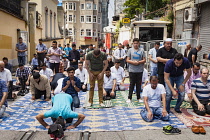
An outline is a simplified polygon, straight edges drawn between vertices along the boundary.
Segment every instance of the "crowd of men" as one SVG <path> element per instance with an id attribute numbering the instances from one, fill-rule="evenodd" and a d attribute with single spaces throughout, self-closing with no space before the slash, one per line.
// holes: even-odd
<path id="1" fill-rule="evenodd" d="M 180 106 L 184 100 L 191 102 L 194 112 L 199 115 L 210 114 L 210 88 L 209 69 L 201 67 L 197 60 L 197 54 L 203 47 L 200 45 L 193 49 L 189 43 L 187 46 L 184 54 L 178 53 L 176 49 L 172 47 L 172 39 L 169 38 L 165 40 L 162 47 L 160 47 L 160 42 L 156 42 L 153 48 L 149 49 L 150 71 L 150 78 L 148 78 L 148 71 L 145 69 L 146 57 L 144 49 L 140 46 L 140 42 L 138 38 L 133 38 L 132 47 L 127 46 L 125 47 L 119 43 L 118 48 L 113 51 L 112 55 L 106 54 L 106 50 L 102 47 L 96 49 L 92 44 L 86 49 L 76 49 L 76 44 L 72 44 L 72 48 L 68 43 L 64 48 L 54 40 L 50 49 L 39 38 L 39 43 L 36 47 L 36 53 L 31 61 L 31 67 L 25 65 L 27 46 L 20 37 L 16 47 L 19 65 L 15 72 L 16 84 L 21 86 L 19 95 L 25 96 L 26 86 L 30 86 L 30 91 L 32 95 L 32 100 L 43 98 L 46 102 L 52 99 L 53 105 L 51 110 L 37 116 L 37 120 L 48 129 L 49 125 L 44 120 L 44 118 L 51 117 L 53 121 L 60 120 L 64 123 L 71 123 L 73 118 L 78 118 L 77 122 L 66 129 L 74 128 L 80 124 L 85 117 L 84 115 L 73 112 L 74 108 L 80 108 L 80 100 L 78 95 L 81 91 L 85 92 L 88 90 L 89 97 L 87 107 L 93 106 L 94 89 L 97 81 L 98 88 L 99 104 L 102 108 L 106 106 L 102 103 L 106 100 L 115 99 L 117 90 L 125 90 L 126 68 L 129 73 L 129 77 L 130 83 L 127 104 L 132 102 L 133 93 L 135 92 L 138 102 L 144 102 L 145 108 L 141 110 L 140 114 L 144 120 L 149 122 L 157 118 L 165 121 L 169 120 L 170 104 L 172 99 L 178 99 L 174 110 L 178 113 L 182 113 Z M 9 81 L 13 81 L 11 72 L 13 72 L 12 65 L 8 63 L 8 60 L 5 56 L 0 63 L 0 85 L 1 89 L 0 94 L 0 116 L 2 116 L 7 106 L 7 96 Z M 208 59 L 210 55 L 204 54 L 204 59 Z"/>

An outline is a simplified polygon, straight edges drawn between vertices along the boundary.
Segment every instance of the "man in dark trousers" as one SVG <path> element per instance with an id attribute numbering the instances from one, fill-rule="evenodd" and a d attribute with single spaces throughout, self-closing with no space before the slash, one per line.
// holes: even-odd
<path id="1" fill-rule="evenodd" d="M 199 44 L 196 48 L 191 49 L 190 53 L 189 51 L 188 59 L 191 65 L 191 68 L 195 62 L 196 63 L 197 58 L 197 54 L 202 48 L 201 44 L 200 46 Z"/>
<path id="2" fill-rule="evenodd" d="M 38 61 L 38 65 L 41 66 L 43 63 L 44 65 L 44 59 L 47 52 L 47 48 L 45 44 L 42 43 L 42 39 L 39 39 L 39 43 L 36 47 L 37 57 Z"/>
<path id="3" fill-rule="evenodd" d="M 69 54 L 68 58 L 70 62 L 70 66 L 75 68 L 76 70 L 78 67 L 78 60 L 80 60 L 80 54 L 76 49 L 76 44 L 72 44 L 72 49 L 69 53 Z"/>
<path id="4" fill-rule="evenodd" d="M 164 68 L 167 61 L 173 58 L 174 58 L 174 57 L 177 52 L 177 50 L 173 48 L 172 47 L 172 40 L 171 38 L 167 38 L 164 42 L 164 47 L 160 48 L 157 53 L 157 58 L 158 62 L 157 67 L 158 65 L 158 77 L 159 83 L 165 85 L 164 78 Z"/>

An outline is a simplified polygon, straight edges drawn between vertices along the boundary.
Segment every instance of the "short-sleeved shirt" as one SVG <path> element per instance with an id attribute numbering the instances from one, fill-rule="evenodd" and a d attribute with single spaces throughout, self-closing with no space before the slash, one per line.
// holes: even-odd
<path id="1" fill-rule="evenodd" d="M 38 44 L 36 47 L 37 52 L 38 51 L 42 51 L 47 50 L 47 49 L 46 45 L 42 43 L 43 44 Z"/>
<path id="2" fill-rule="evenodd" d="M 37 65 L 38 67 L 38 59 L 37 58 L 33 58 L 31 64 L 32 66 L 36 66 Z"/>
<path id="3" fill-rule="evenodd" d="M 50 68 L 46 68 L 46 70 L 44 70 L 42 69 L 39 73 L 43 75 L 48 76 L 46 77 L 50 80 L 51 77 L 53 77 L 53 72 Z"/>
<path id="4" fill-rule="evenodd" d="M 162 84 L 158 84 L 156 88 L 157 89 L 152 89 L 151 86 L 151 84 L 147 85 L 143 88 L 143 91 L 142 96 L 144 97 L 148 97 L 148 101 L 149 107 L 161 107 L 161 96 L 162 94 L 166 94 L 166 92 L 164 86 Z"/>
<path id="5" fill-rule="evenodd" d="M 86 59 L 87 60 L 91 61 L 90 62 L 90 70 L 93 71 L 102 71 L 104 66 L 104 65 L 103 61 L 108 59 L 107 58 L 107 57 L 105 53 L 103 52 L 102 51 L 98 57 L 96 57 L 93 55 L 93 51 L 91 51 L 87 54 Z"/>
<path id="6" fill-rule="evenodd" d="M 135 61 L 139 61 L 143 60 L 144 56 L 145 58 L 145 53 L 143 48 L 140 48 L 137 50 L 133 48 L 132 48 L 128 50 L 127 57 L 130 57 L 130 60 Z M 137 65 L 129 64 L 129 72 L 130 72 L 136 73 L 143 72 L 144 68 L 144 64 Z"/>
<path id="7" fill-rule="evenodd" d="M 154 48 L 153 48 L 149 50 L 149 55 L 153 56 L 152 57 L 152 59 L 157 60 L 156 55 L 157 54 L 157 50 Z M 157 64 L 151 61 L 150 62 L 150 66 L 153 67 L 157 67 Z"/>
<path id="8" fill-rule="evenodd" d="M 65 92 L 68 94 L 73 95 L 77 95 L 78 93 L 72 85 L 71 83 L 70 85 Z M 81 83 L 80 79 L 74 76 L 75 85 L 79 88 L 81 87 Z M 65 77 L 63 81 L 62 88 L 66 86 L 67 85 L 67 81 L 71 79 L 69 77 Z"/>
<path id="9" fill-rule="evenodd" d="M 24 43 L 20 43 L 22 44 L 18 43 L 17 42 L 16 47 L 18 50 L 23 50 L 27 49 L 27 45 Z M 25 56 L 26 55 L 25 52 L 18 52 L 18 56 Z"/>
<path id="10" fill-rule="evenodd" d="M 64 53 L 65 51 L 66 55 L 64 55 L 64 57 L 68 57 L 69 56 L 69 52 L 73 49 L 69 47 L 65 47 L 64 49 Z"/>
<path id="11" fill-rule="evenodd" d="M 8 92 L 8 90 L 7 86 L 6 81 L 5 81 L 1 79 L 0 80 L 0 102 L 3 96 L 3 92 Z M 8 105 L 6 100 L 4 103 L 5 107 L 6 106 Z"/>
<path id="12" fill-rule="evenodd" d="M 22 69 L 21 71 L 18 67 L 16 71 L 16 76 L 14 77 L 23 78 L 25 75 L 25 79 L 28 79 L 28 77 L 31 73 L 31 71 L 29 67 L 24 67 L 23 71 Z"/>
<path id="13" fill-rule="evenodd" d="M 50 54 L 54 53 L 62 55 L 62 50 L 59 48 L 58 47 L 54 49 L 52 46 L 50 49 L 49 47 L 48 54 Z M 51 56 L 50 57 L 49 62 L 52 63 L 60 63 L 60 56 L 57 56 L 53 55 Z"/>
<path id="14" fill-rule="evenodd" d="M 159 49 L 157 53 L 157 57 L 160 57 L 164 59 L 170 59 L 174 58 L 174 57 L 177 52 L 177 50 L 173 48 L 172 48 L 168 51 L 164 48 L 166 47 L 163 47 Z M 164 74 L 164 70 L 165 64 L 161 62 L 158 62 L 157 67 L 158 65 L 158 74 Z"/>
<path id="15" fill-rule="evenodd" d="M 187 58 L 184 57 L 183 59 L 183 63 L 178 67 L 175 65 L 174 60 L 175 59 L 171 59 L 168 61 L 167 62 L 165 66 L 164 70 L 166 73 L 170 73 L 170 77 L 177 77 L 183 75 L 184 71 L 183 73 L 184 69 L 188 69 L 190 68 L 190 64 Z"/>
<path id="16" fill-rule="evenodd" d="M 110 68 L 112 69 L 110 69 L 112 73 L 114 73 L 116 76 L 117 84 L 120 84 L 121 83 L 123 78 L 125 77 L 125 71 L 124 70 L 120 65 L 118 69 L 114 66 L 112 67 Z"/>
<path id="17" fill-rule="evenodd" d="M 4 69 L 1 73 L 0 71 L 0 79 L 1 79 L 7 82 L 12 81 L 12 75 L 10 71 L 11 70 L 9 70 L 5 68 Z"/>
<path id="18" fill-rule="evenodd" d="M 53 97 L 52 98 L 53 105 L 52 109 L 44 113 L 44 117 L 46 118 L 50 117 L 57 118 L 60 116 L 63 116 L 61 117 L 65 119 L 72 118 L 78 118 L 78 113 L 72 111 L 71 109 L 71 105 L 73 100 L 71 96 L 71 95 L 64 93 L 60 93 L 58 94 L 57 94 Z"/>
<path id="19" fill-rule="evenodd" d="M 210 79 L 207 80 L 207 84 L 205 85 L 201 80 L 201 78 L 198 78 L 194 80 L 193 81 L 191 85 L 191 90 L 194 90 L 192 89 L 196 90 L 195 94 L 199 101 L 200 100 L 210 100 Z"/>
<path id="20" fill-rule="evenodd" d="M 191 49 L 191 50 L 188 55 L 188 58 L 189 62 L 193 63 L 192 62 L 192 55 L 195 55 L 195 63 L 197 59 L 197 55 L 198 51 L 196 48 L 195 48 Z"/>
<path id="21" fill-rule="evenodd" d="M 114 79 L 115 81 L 116 77 L 114 73 L 110 73 L 112 74 L 108 77 L 107 77 L 105 73 L 104 75 L 104 88 L 107 89 L 112 89 L 113 83 L 114 85 L 113 81 Z"/>

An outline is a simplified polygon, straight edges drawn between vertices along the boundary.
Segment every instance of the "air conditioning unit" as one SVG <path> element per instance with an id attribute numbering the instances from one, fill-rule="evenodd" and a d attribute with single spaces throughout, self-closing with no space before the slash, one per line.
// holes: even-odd
<path id="1" fill-rule="evenodd" d="M 184 22 L 192 22 L 196 21 L 197 13 L 197 8 L 193 7 L 195 8 L 189 8 L 185 9 L 184 14 Z"/>

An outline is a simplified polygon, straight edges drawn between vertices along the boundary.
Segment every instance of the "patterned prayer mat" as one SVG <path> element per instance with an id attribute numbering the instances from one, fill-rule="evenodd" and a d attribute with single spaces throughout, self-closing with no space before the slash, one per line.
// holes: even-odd
<path id="1" fill-rule="evenodd" d="M 179 128 L 187 128 L 174 114 L 170 114 L 170 118 L 171 118 L 169 122 L 165 122 L 158 120 L 153 121 L 155 122 L 149 123 L 143 121 L 140 115 L 140 111 L 143 107 L 139 107 L 131 108 L 119 106 L 119 107 L 92 109 L 76 108 L 74 112 L 82 113 L 86 116 L 85 120 L 76 128 L 72 130 L 67 131 L 89 131 L 93 132 L 102 131 L 116 131 L 127 130 L 150 129 L 162 129 L 163 126 L 171 124 Z M 44 113 L 51 108 L 51 102 L 46 102 L 42 100 L 32 102 L 30 98 L 31 98 L 31 94 L 27 94 L 27 95 L 18 100 L 8 107 L 5 114 L 7 114 L 2 118 L 2 122 L 0 124 L 0 130 L 25 130 L 23 131 L 32 130 L 46 130 L 34 117 L 40 113 Z M 80 93 L 81 101 L 81 107 L 85 99 L 86 93 Z M 44 120 L 49 124 L 53 123 L 50 118 Z M 76 120 L 74 118 L 74 123 Z"/>
<path id="2" fill-rule="evenodd" d="M 175 112 L 174 109 L 171 109 L 171 110 L 179 119 L 181 121 L 188 127 L 191 127 L 193 125 L 210 126 L 210 115 L 206 114 L 205 116 L 200 116 L 193 112 L 193 109 L 187 109 L 183 108 L 181 109 L 182 113 L 180 114 Z"/>
<path id="3" fill-rule="evenodd" d="M 191 103 L 189 102 L 183 101 L 183 104 L 182 102 L 181 108 L 193 109 L 192 108 Z M 173 108 L 176 106 L 177 100 L 171 100 L 171 102 L 170 106 Z"/>
<path id="4" fill-rule="evenodd" d="M 128 98 L 128 92 L 130 91 L 117 91 L 116 94 L 116 99 L 113 99 L 104 101 L 104 103 L 106 108 L 117 106 L 130 107 L 135 107 L 144 106 L 144 102 L 140 103 L 137 101 L 136 94 L 133 94 L 132 99 L 132 101 L 133 102 L 129 103 L 126 102 Z M 93 104 L 90 108 L 96 108 L 94 109 L 100 108 L 104 108 L 99 106 L 99 102 L 98 91 L 95 91 L 94 93 Z M 87 92 L 85 104 L 83 107 L 86 108 L 86 105 L 88 101 L 89 97 L 89 93 Z M 81 96 L 80 94 L 79 96 Z M 82 96 L 84 96 L 83 94 Z"/>

